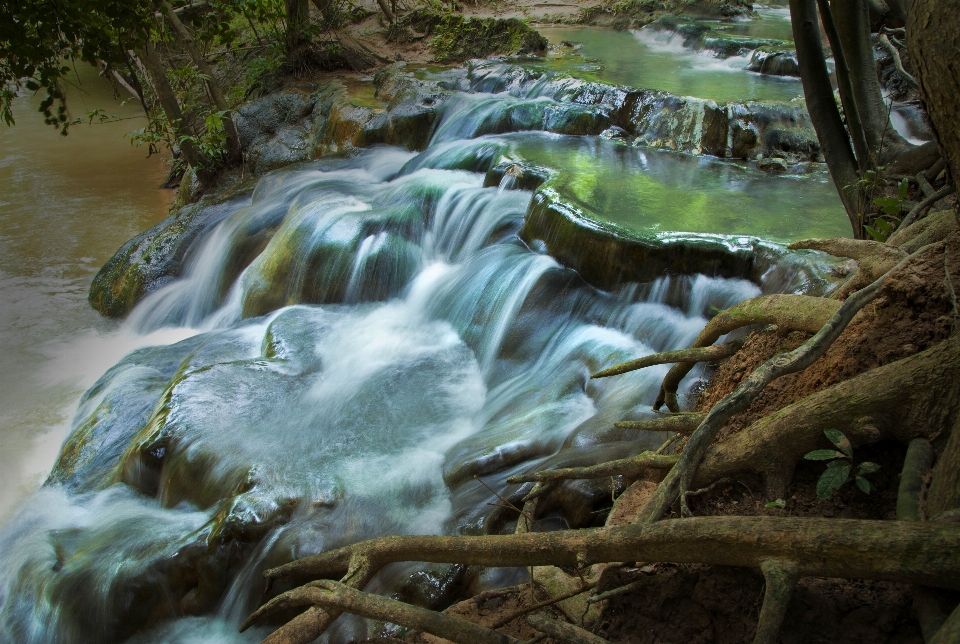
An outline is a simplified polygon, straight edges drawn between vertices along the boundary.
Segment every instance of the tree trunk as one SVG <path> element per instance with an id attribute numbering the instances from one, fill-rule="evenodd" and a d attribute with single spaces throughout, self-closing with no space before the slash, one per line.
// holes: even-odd
<path id="1" fill-rule="evenodd" d="M 823 52 L 815 0 L 790 0 L 791 20 L 801 79 L 804 91 L 806 104 L 831 176 L 843 203 L 855 237 L 862 238 L 863 232 L 859 214 L 857 180 L 858 182 L 857 162 L 833 95 L 833 91 Z M 866 129 L 866 119 L 861 112 L 861 118 Z"/>
<path id="2" fill-rule="evenodd" d="M 309 43 L 309 7 L 308 0 L 285 0 L 286 18 L 286 43 L 288 63 L 293 63 L 299 56 L 303 47 Z"/>
<path id="3" fill-rule="evenodd" d="M 941 152 L 948 165 L 954 184 L 960 189 L 960 67 L 957 63 L 960 50 L 960 0 L 913 0 L 907 23 L 908 49 Z"/>
<path id="4" fill-rule="evenodd" d="M 182 154 L 187 163 L 198 170 L 202 160 L 193 142 L 181 137 L 194 135 L 189 126 L 184 121 L 182 112 L 175 93 L 167 78 L 165 67 L 152 41 L 147 41 L 144 46 L 142 58 L 158 96 L 159 101 L 175 134 L 179 139 L 178 143 Z"/>
<path id="5" fill-rule="evenodd" d="M 241 152 L 240 140 L 234 123 L 230 115 L 230 108 L 207 60 L 203 57 L 198 49 L 191 33 L 180 20 L 169 3 L 164 2 L 162 7 L 173 28 L 178 40 L 186 49 L 204 77 L 204 81 L 217 110 L 224 113 L 223 117 L 229 158 L 232 161 L 239 160 Z"/>

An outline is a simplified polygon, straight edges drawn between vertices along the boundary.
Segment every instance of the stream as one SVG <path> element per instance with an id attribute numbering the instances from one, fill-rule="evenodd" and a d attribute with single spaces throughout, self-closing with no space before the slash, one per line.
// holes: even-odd
<path id="1" fill-rule="evenodd" d="M 121 325 L 101 320 L 84 301 L 93 274 L 126 239 L 162 219 L 167 203 L 157 190 L 163 165 L 127 148 L 114 127 L 71 133 L 66 147 L 29 120 L 29 100 L 21 99 L 17 128 L 1 131 L 4 193 L 2 275 L 4 365 L 1 469 L 8 515 L 0 528 L 0 639 L 21 644 L 101 642 L 258 642 L 272 629 L 261 626 L 239 635 L 236 628 L 260 600 L 264 568 L 364 539 L 388 534 L 480 534 L 512 531 L 516 519 L 496 508 L 490 488 L 511 496 L 508 476 L 542 468 L 619 458 L 661 446 L 664 434 L 612 428 L 615 420 L 646 417 L 668 364 L 594 382 L 588 375 L 622 360 L 687 346 L 715 311 L 762 293 L 823 289 L 826 281 L 796 280 L 796 265 L 814 276 L 829 273 L 829 262 L 817 253 L 790 254 L 783 246 L 794 238 L 848 235 L 845 215 L 825 170 L 806 163 L 783 175 L 767 175 L 748 163 L 626 145 L 613 137 L 546 132 L 561 99 L 535 83 L 493 93 L 482 84 L 505 88 L 514 69 L 501 65 L 442 103 L 423 152 L 381 145 L 267 173 L 254 188 L 215 205 L 218 221 L 189 246 L 182 274 L 150 291 Z M 742 256 L 763 249 L 775 258 L 769 270 L 738 273 L 734 270 L 680 270 L 599 288 L 549 254 L 547 236 L 524 232 L 533 212 L 552 204 L 587 218 L 585 226 L 659 242 L 681 236 L 695 248 L 702 241 Z M 533 68 L 598 75 L 595 58 L 624 76 L 591 78 L 723 100 L 792 99 L 799 94 L 796 79 L 754 77 L 727 64 L 721 79 L 710 56 L 675 57 L 672 44 L 634 34 L 568 28 L 543 31 L 549 38 L 583 43 L 576 57 L 528 63 Z M 524 579 L 524 571 L 493 568 L 468 581 L 459 566 L 392 565 L 368 588 L 441 606 L 460 583 L 488 589 Z M 539 523 L 548 529 L 593 525 L 604 516 L 572 512 L 573 507 L 609 508 L 609 481 L 602 486 L 569 485 L 570 504 L 547 509 Z M 342 643 L 380 631 L 374 623 L 345 615 L 322 639 Z M 706 374 L 695 368 L 680 389 L 690 402 Z M 689 69 L 645 76 L 665 57 Z M 647 71 L 619 64 L 626 55 L 648 61 Z M 536 186 L 524 182 L 523 168 L 545 173 Z M 74 163 L 62 178 L 53 171 L 63 155 Z M 110 148 L 96 136 L 123 142 Z"/>

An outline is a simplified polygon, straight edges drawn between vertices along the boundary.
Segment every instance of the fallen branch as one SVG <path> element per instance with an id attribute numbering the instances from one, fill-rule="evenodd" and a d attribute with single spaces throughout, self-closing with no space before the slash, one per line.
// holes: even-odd
<path id="1" fill-rule="evenodd" d="M 741 339 L 724 344 L 702 347 L 696 347 L 679 350 L 658 353 L 615 365 L 591 375 L 591 379 L 605 378 L 656 365 L 682 362 L 689 363 L 706 362 L 718 360 L 732 356 L 743 346 L 745 340 Z"/>
<path id="2" fill-rule="evenodd" d="M 591 466 L 539 471 L 534 473 L 512 476 L 507 479 L 508 484 L 518 484 L 528 482 L 544 482 L 561 480 L 606 478 L 612 476 L 624 476 L 628 478 L 634 477 L 639 475 L 649 468 L 662 469 L 668 469 L 674 466 L 678 457 L 674 455 L 662 455 L 650 451 L 646 451 L 636 456 L 612 461 Z"/>
<path id="3" fill-rule="evenodd" d="M 776 324 L 785 330 L 819 331 L 838 307 L 838 302 L 818 297 L 798 295 L 769 295 L 749 299 L 721 312 L 708 323 L 691 346 L 693 348 L 710 346 L 723 335 L 742 327 L 757 324 Z M 658 411 L 665 403 L 672 412 L 679 411 L 676 395 L 679 384 L 695 363 L 682 362 L 674 365 L 665 377 L 653 408 Z"/>

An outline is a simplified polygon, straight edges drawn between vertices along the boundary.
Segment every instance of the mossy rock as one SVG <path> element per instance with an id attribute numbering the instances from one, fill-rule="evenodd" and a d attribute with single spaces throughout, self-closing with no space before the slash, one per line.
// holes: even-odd
<path id="1" fill-rule="evenodd" d="M 125 317 L 144 296 L 182 274 L 186 257 L 194 242 L 207 231 L 234 212 L 250 203 L 250 195 L 242 195 L 219 203 L 202 203 L 189 205 L 125 243 L 98 272 L 91 285 L 88 297 L 91 306 L 103 315 L 118 318 Z"/>
<path id="2" fill-rule="evenodd" d="M 521 19 L 465 18 L 461 15 L 451 14 L 439 19 L 432 30 L 436 35 L 432 43 L 436 61 L 443 63 L 459 62 L 473 58 L 483 58 L 495 55 L 536 54 L 546 51 L 548 41 Z"/>

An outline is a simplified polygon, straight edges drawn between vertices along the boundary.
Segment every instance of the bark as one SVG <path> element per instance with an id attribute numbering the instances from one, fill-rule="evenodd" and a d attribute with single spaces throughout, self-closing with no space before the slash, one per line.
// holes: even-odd
<path id="1" fill-rule="evenodd" d="M 724 565 L 758 568 L 767 560 L 796 561 L 797 575 L 897 581 L 960 590 L 960 527 L 952 523 L 879 521 L 838 519 L 754 516 L 753 517 L 699 517 L 610 527 L 512 535 L 460 536 L 392 536 L 373 539 L 308 557 L 265 571 L 265 578 L 300 584 L 322 578 L 338 578 L 347 572 L 358 557 L 369 561 L 373 571 L 391 563 L 409 561 L 503 567 L 522 567 L 551 565 L 582 566 L 603 562 L 646 561 Z M 262 611 L 256 617 L 261 618 L 271 611 Z"/>
<path id="2" fill-rule="evenodd" d="M 920 497 L 924 480 L 933 462 L 934 454 L 932 446 L 926 439 L 917 438 L 910 441 L 901 473 L 897 499 L 896 514 L 897 520 L 912 521 L 922 521 Z"/>
<path id="3" fill-rule="evenodd" d="M 377 0 L 379 6 L 384 15 L 390 23 L 396 23 L 396 16 L 390 7 L 386 0 Z"/>
<path id="4" fill-rule="evenodd" d="M 727 440 L 710 446 L 696 475 L 694 485 L 701 486 L 738 472 L 751 471 L 764 478 L 768 497 L 781 499 L 792 476 L 795 465 L 807 452 L 824 447 L 823 429 L 840 427 L 855 446 L 890 440 L 906 443 L 916 438 L 933 439 L 949 430 L 960 409 L 960 393 L 954 384 L 960 379 L 960 337 L 955 337 L 917 354 L 866 372 L 809 396 L 759 420 Z"/>
<path id="5" fill-rule="evenodd" d="M 841 101 L 848 128 L 853 144 L 860 175 L 870 168 L 876 166 L 876 161 L 872 157 L 867 141 L 856 101 L 849 68 L 828 0 L 817 0 L 821 18 L 834 57 L 836 74 Z"/>
<path id="6" fill-rule="evenodd" d="M 890 245 L 870 240 L 856 240 L 837 238 L 833 239 L 811 239 L 798 241 L 788 245 L 789 249 L 806 249 L 819 250 L 837 257 L 848 257 L 858 261 L 858 266 L 843 285 L 831 295 L 831 299 L 844 300 L 850 293 L 867 285 L 884 274 L 905 257 L 907 253 Z"/>
<path id="7" fill-rule="evenodd" d="M 883 98 L 871 41 L 868 8 L 864 0 L 834 0 L 832 4 L 834 17 L 840 35 L 842 47 L 849 67 L 852 86 L 867 143 L 874 154 L 881 156 L 886 147 L 901 148 L 908 145 L 889 124 L 888 109 Z"/>
<path id="8" fill-rule="evenodd" d="M 913 0 L 907 22 L 907 44 L 927 110 L 942 154 L 948 165 L 955 187 L 960 188 L 960 103 L 960 66 L 956 65 L 957 53 L 960 49 L 960 3 L 955 0 Z"/>
<path id="9" fill-rule="evenodd" d="M 889 10 L 894 22 L 897 26 L 905 25 L 907 20 L 907 8 L 908 0 L 884 0 Z"/>
<path id="10" fill-rule="evenodd" d="M 309 44 L 309 7 L 308 0 L 285 0 L 286 20 L 286 45 L 288 60 L 288 64 L 295 63 L 305 45 Z"/>
<path id="11" fill-rule="evenodd" d="M 721 312 L 710 321 L 696 339 L 691 348 L 710 346 L 723 335 L 742 327 L 757 324 L 776 324 L 785 329 L 813 332 L 820 330 L 830 317 L 840 307 L 838 303 L 818 297 L 798 295 L 769 295 L 749 299 Z M 672 412 L 680 411 L 675 396 L 680 383 L 695 363 L 683 362 L 675 364 L 665 377 L 653 408 L 658 411 L 665 403 Z"/>
<path id="12" fill-rule="evenodd" d="M 960 641 L 960 605 L 953 610 L 953 611 L 947 620 L 937 632 L 935 636 L 930 640 L 928 644 L 955 644 Z"/>
<path id="13" fill-rule="evenodd" d="M 696 430 L 706 416 L 706 413 L 696 412 L 668 414 L 660 418 L 634 421 L 629 420 L 615 422 L 614 426 L 618 428 L 635 429 L 649 431 L 667 431 L 676 433 L 689 434 Z"/>
<path id="14" fill-rule="evenodd" d="M 235 125 L 230 115 L 230 109 L 219 84 L 216 80 L 213 70 L 205 58 L 201 54 L 192 35 L 176 14 L 172 7 L 164 1 L 162 7 L 177 36 L 178 40 L 188 52 L 204 78 L 205 84 L 217 110 L 224 113 L 223 119 L 225 132 L 227 140 L 228 158 L 232 161 L 239 160 L 241 153 L 241 145 Z"/>
<path id="15" fill-rule="evenodd" d="M 934 517 L 946 511 L 953 510 L 960 508 L 960 415 L 952 426 L 952 430 L 934 466 L 927 499 L 926 512 L 928 517 Z M 956 335 L 950 341 L 957 342 Z M 955 388 L 956 376 L 953 381 Z M 945 373 L 944 378 L 950 378 Z M 938 405 L 943 403 L 937 401 Z"/>
<path id="16" fill-rule="evenodd" d="M 546 470 L 528 474 L 512 476 L 507 479 L 508 484 L 518 484 L 528 482 L 543 482 L 574 479 L 594 479 L 615 476 L 636 477 L 648 469 L 668 469 L 674 466 L 678 456 L 657 454 L 647 451 L 637 456 L 606 462 L 591 466 Z"/>
<path id="17" fill-rule="evenodd" d="M 800 75 L 808 111 L 830 173 L 844 206 L 854 234 L 858 238 L 862 238 L 863 233 L 859 215 L 857 181 L 859 167 L 833 96 L 833 91 L 822 48 L 815 0 L 790 0 L 791 19 Z M 867 129 L 866 117 L 860 112 L 860 117 Z"/>
<path id="18" fill-rule="evenodd" d="M 765 581 L 764 599 L 753 644 L 777 644 L 780 628 L 796 584 L 798 580 L 797 567 L 793 561 L 780 561 L 772 560 L 762 563 L 761 568 Z"/>
<path id="19" fill-rule="evenodd" d="M 184 120 L 180 106 L 175 93 L 166 76 L 166 70 L 153 42 L 147 41 L 144 46 L 142 57 L 161 105 L 176 136 L 180 139 L 178 143 L 183 157 L 190 166 L 200 169 L 202 160 L 194 144 L 190 141 L 181 137 L 194 135 L 189 126 Z"/>
<path id="20" fill-rule="evenodd" d="M 519 644 L 519 640 L 461 618 L 410 605 L 400 601 L 360 591 L 335 581 L 323 580 L 314 582 L 277 597 L 260 609 L 271 612 L 280 609 L 294 609 L 306 606 L 323 606 L 369 618 L 396 624 L 435 635 L 459 644 Z"/>
<path id="21" fill-rule="evenodd" d="M 736 353 L 743 345 L 743 339 L 720 345 L 692 348 L 658 353 L 618 364 L 591 375 L 591 379 L 605 378 L 656 365 L 683 362 L 694 364 L 698 362 L 711 362 L 729 357 Z"/>

